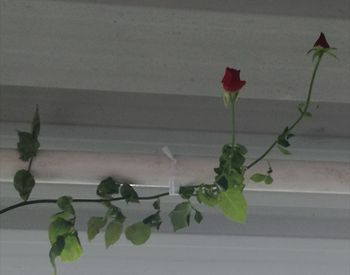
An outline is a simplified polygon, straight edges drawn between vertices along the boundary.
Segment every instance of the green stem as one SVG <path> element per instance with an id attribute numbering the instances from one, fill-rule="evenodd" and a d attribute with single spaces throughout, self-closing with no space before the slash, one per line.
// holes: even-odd
<path id="1" fill-rule="evenodd" d="M 230 95 L 231 115 L 231 123 L 232 129 L 231 127 L 232 142 L 231 140 L 232 146 L 232 151 L 235 144 L 235 104 L 236 94 L 231 93 Z"/>
<path id="2" fill-rule="evenodd" d="M 316 63 L 312 76 L 310 84 L 307 99 L 304 108 L 301 113 L 297 120 L 289 127 L 288 126 L 288 130 L 289 134 L 298 124 L 303 118 L 305 114 L 308 110 L 311 100 L 311 96 L 314 82 L 317 71 L 322 57 L 322 55 L 320 55 Z"/>
<path id="3" fill-rule="evenodd" d="M 32 165 L 32 164 L 34 157 L 32 157 L 31 159 L 30 157 L 29 164 L 27 170 L 29 172 L 30 172 Z"/>
<path id="4" fill-rule="evenodd" d="M 313 72 L 309 86 L 308 94 L 307 97 L 305 105 L 302 111 L 296 121 L 288 127 L 288 132 L 287 134 L 291 132 L 299 123 L 303 118 L 308 110 L 308 108 L 310 104 L 312 91 L 315 78 L 318 68 L 322 57 L 322 53 L 318 58 L 315 66 Z M 246 169 L 249 169 L 262 160 L 277 144 L 277 140 L 275 140 L 265 152 L 259 157 L 247 166 Z"/>
<path id="5" fill-rule="evenodd" d="M 18 203 L 10 206 L 6 208 L 0 210 L 0 215 L 14 209 L 22 207 L 29 205 L 38 204 L 52 203 L 56 203 L 58 201 L 55 199 L 41 199 L 39 200 L 32 200 Z M 124 198 L 122 197 L 117 197 L 119 198 L 105 199 L 74 199 L 71 201 L 78 203 L 98 203 L 110 201 L 117 201 L 124 200 Z M 139 200 L 151 200 L 170 195 L 169 194 L 169 192 L 164 192 L 166 193 L 162 193 L 155 195 L 151 196 L 139 197 Z"/>

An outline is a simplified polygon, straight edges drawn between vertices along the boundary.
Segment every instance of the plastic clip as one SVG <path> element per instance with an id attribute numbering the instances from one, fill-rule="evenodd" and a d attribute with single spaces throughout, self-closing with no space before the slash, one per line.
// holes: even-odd
<path id="1" fill-rule="evenodd" d="M 177 161 L 175 157 L 173 155 L 171 151 L 168 146 L 164 146 L 161 150 L 168 158 L 171 162 L 170 172 L 168 184 L 169 184 L 169 195 L 172 196 L 178 195 L 178 191 L 175 184 L 177 167 L 176 168 Z"/>

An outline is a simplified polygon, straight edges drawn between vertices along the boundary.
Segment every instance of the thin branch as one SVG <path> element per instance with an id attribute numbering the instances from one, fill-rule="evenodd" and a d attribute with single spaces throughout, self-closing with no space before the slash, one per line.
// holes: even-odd
<path id="1" fill-rule="evenodd" d="M 29 161 L 29 165 L 28 166 L 27 171 L 30 172 L 32 165 L 32 163 L 34 159 L 34 157 L 31 157 Z"/>
<path id="2" fill-rule="evenodd" d="M 308 110 L 308 108 L 310 104 L 312 91 L 315 78 L 322 56 L 323 55 L 320 55 L 316 63 L 312 76 L 310 83 L 307 97 L 306 102 L 304 108 L 297 119 L 296 120 L 289 128 L 288 126 L 288 133 L 290 133 L 298 124 L 303 118 Z M 275 140 L 265 152 L 259 157 L 254 161 L 247 166 L 246 169 L 249 169 L 262 160 L 277 144 L 277 140 Z"/>
<path id="3" fill-rule="evenodd" d="M 274 141 L 266 151 L 258 158 L 247 166 L 246 169 L 249 169 L 259 162 L 275 147 L 277 143 L 277 141 Z"/>
<path id="4" fill-rule="evenodd" d="M 6 208 L 0 210 L 0 215 L 12 210 L 29 205 L 38 204 L 56 203 L 58 201 L 55 199 L 40 199 L 38 200 L 32 200 L 18 203 L 10 206 Z M 122 197 L 117 197 L 119 198 L 105 199 L 72 199 L 72 202 L 79 203 L 98 203 L 110 201 L 118 201 L 126 199 Z M 142 200 L 151 200 L 170 195 L 169 194 L 169 192 L 164 192 L 166 193 L 161 193 L 156 195 L 150 196 L 140 197 L 137 199 Z"/>

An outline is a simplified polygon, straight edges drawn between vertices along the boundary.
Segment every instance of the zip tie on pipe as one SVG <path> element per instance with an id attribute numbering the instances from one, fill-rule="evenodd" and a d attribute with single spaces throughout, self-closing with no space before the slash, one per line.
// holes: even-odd
<path id="1" fill-rule="evenodd" d="M 177 161 L 175 157 L 173 155 L 169 147 L 167 146 L 165 146 L 161 149 L 164 154 L 171 162 L 170 172 L 168 184 L 169 184 L 169 194 L 170 196 L 174 196 L 178 195 L 178 191 L 175 185 L 176 176 L 177 166 L 176 168 Z"/>

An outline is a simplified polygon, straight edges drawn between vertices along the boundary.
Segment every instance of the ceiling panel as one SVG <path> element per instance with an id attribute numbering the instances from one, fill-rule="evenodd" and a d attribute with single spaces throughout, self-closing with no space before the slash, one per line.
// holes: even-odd
<path id="1" fill-rule="evenodd" d="M 101 90 L 146 93 L 191 95 L 220 97 L 221 92 L 220 82 L 225 66 L 231 66 L 242 69 L 242 78 L 248 81 L 241 97 L 252 98 L 283 100 L 304 98 L 312 68 L 311 57 L 305 56 L 321 31 L 325 32 L 331 44 L 339 49 L 337 59 L 328 57 L 323 61 L 316 85 L 315 101 L 349 102 L 350 26 L 346 3 L 342 0 L 335 1 L 330 8 L 327 3 L 321 9 L 319 1 L 302 2 L 278 1 L 255 5 L 257 1 L 239 2 L 223 1 L 221 6 L 194 0 L 173 4 L 169 1 L 150 1 L 147 5 L 137 1 L 119 1 L 114 3 L 107 1 L 98 4 L 94 1 L 53 1 L 43 0 L 29 1 L 17 0 L 13 1 L 1 0 L 1 83 L 8 85 Z"/>

